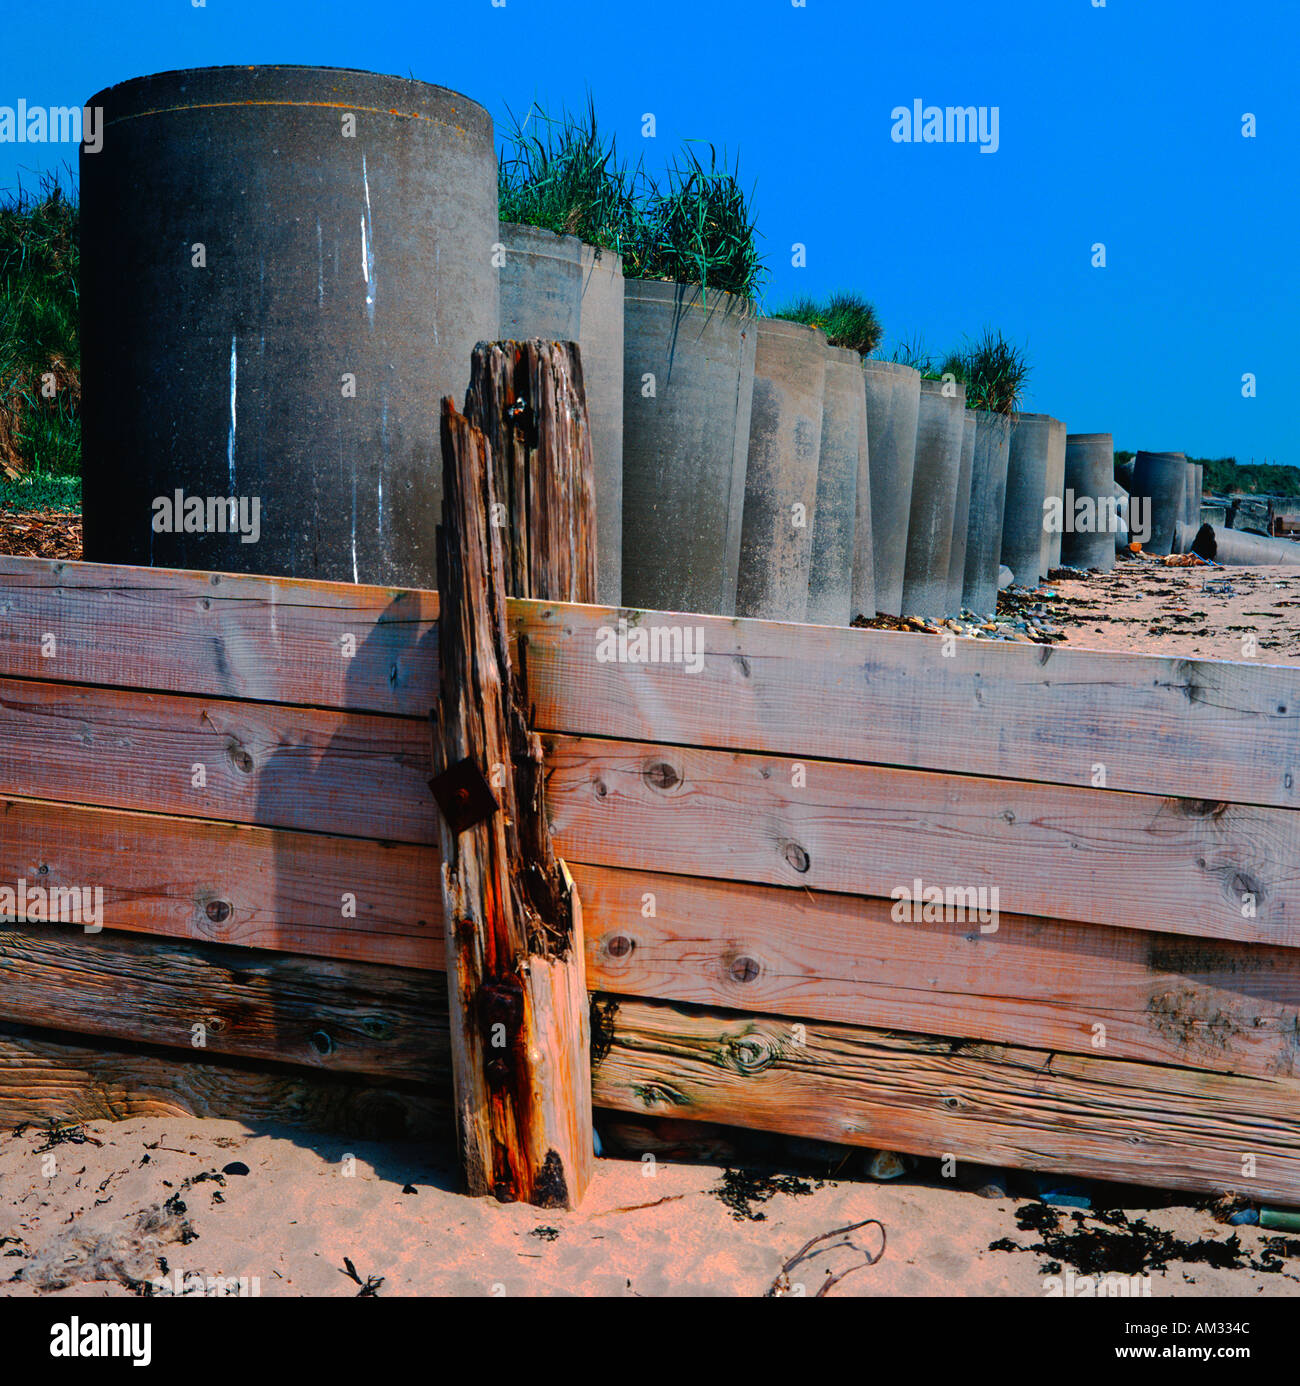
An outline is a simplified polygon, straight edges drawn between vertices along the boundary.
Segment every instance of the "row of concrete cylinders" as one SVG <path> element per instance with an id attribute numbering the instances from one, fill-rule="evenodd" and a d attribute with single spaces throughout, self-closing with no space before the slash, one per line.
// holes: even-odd
<path id="1" fill-rule="evenodd" d="M 1062 560 L 1063 536 L 1072 562 L 1109 568 L 1115 552 L 1111 532 L 1062 530 L 1046 522 L 1045 501 L 1086 496 L 1094 503 L 1111 492 L 1111 435 L 1081 435 L 1067 441 L 1064 424 L 1040 415 L 1005 416 L 965 409 L 963 385 L 922 379 L 914 369 L 830 346 L 819 330 L 784 320 L 755 318 L 748 303 L 728 295 L 661 282 L 621 281 L 617 257 L 534 227 L 502 225 L 501 334 L 578 340 L 582 349 L 595 462 L 602 600 L 627 605 L 845 625 L 857 614 L 990 612 L 995 606 L 1000 561 L 1031 586 Z"/>
<path id="2" fill-rule="evenodd" d="M 481 106 L 441 87 L 366 73 L 297 67 L 235 67 L 168 73 L 127 81 L 92 98 L 112 136 L 81 160 L 84 551 L 91 560 L 261 572 L 407 586 L 433 586 L 441 484 L 436 401 L 464 391 L 473 344 L 497 336 L 543 336 L 580 342 L 592 429 L 601 600 L 647 606 L 841 623 L 860 612 L 992 610 L 1001 558 L 1026 582 L 1048 491 L 1088 497 L 1114 497 L 1109 435 L 1071 438 L 1061 461 L 1061 426 L 982 413 L 906 368 L 831 349 L 816 330 L 754 317 L 752 305 L 711 291 L 623 278 L 617 258 L 544 231 L 500 225 L 492 122 Z M 257 535 L 191 521 L 191 503 L 228 496 L 260 506 Z M 1104 567 L 1113 553 L 1104 536 L 1065 532 L 1065 560 Z"/>

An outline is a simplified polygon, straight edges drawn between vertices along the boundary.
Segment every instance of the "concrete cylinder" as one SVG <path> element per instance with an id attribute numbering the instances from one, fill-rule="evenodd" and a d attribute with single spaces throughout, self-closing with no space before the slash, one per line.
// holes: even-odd
<path id="1" fill-rule="evenodd" d="M 966 408 L 963 415 L 963 437 L 960 466 L 954 504 L 952 537 L 945 614 L 956 615 L 960 613 L 963 603 L 964 570 L 971 499 L 971 483 L 977 424 L 975 411 Z"/>
<path id="2" fill-rule="evenodd" d="M 977 615 L 995 613 L 1009 455 L 1010 421 L 1004 414 L 976 410 L 977 425 L 972 463 L 971 494 L 964 576 L 963 605 Z"/>
<path id="3" fill-rule="evenodd" d="M 582 245 L 582 285 L 580 345 L 592 448 L 597 519 L 597 593 L 599 602 L 612 606 L 621 605 L 623 478 L 624 291 L 621 258 L 611 250 Z"/>
<path id="4" fill-rule="evenodd" d="M 1011 420 L 1001 542 L 1001 563 L 1010 568 L 1016 583 L 1032 588 L 1039 583 L 1045 559 L 1044 501 L 1047 496 L 1051 417 L 1044 414 L 1021 413 Z"/>
<path id="5" fill-rule="evenodd" d="M 85 554 L 88 559 L 427 587 L 436 585 L 435 532 L 440 515 L 439 399 L 464 397 L 474 343 L 498 332 L 498 284 L 490 250 L 498 235 L 496 159 L 491 119 L 481 107 L 452 91 L 403 78 L 319 67 L 255 66 L 172 72 L 127 81 L 89 99 L 104 114 L 104 147 L 81 157 Z M 205 530 L 188 533 L 172 524 L 165 505 L 177 492 L 205 502 Z M 257 542 L 213 524 L 231 497 L 259 518 Z M 354 137 L 340 137 L 345 114 L 353 119 Z"/>
<path id="6" fill-rule="evenodd" d="M 654 281 L 628 280 L 625 285 L 623 476 L 623 603 L 632 606 L 726 615 L 735 615 L 756 345 L 754 305 L 738 297 L 693 286 Z"/>
<path id="7" fill-rule="evenodd" d="M 872 537 L 876 605 L 879 612 L 897 616 L 901 613 L 921 380 L 919 372 L 907 366 L 880 360 L 863 360 L 863 373 L 868 423 L 869 468 L 871 479 Z"/>
<path id="8" fill-rule="evenodd" d="M 1067 432 L 1064 421 L 1053 418 L 1049 421 L 1046 502 L 1053 505 L 1054 524 L 1044 524 L 1044 550 L 1041 561 L 1041 575 L 1045 580 L 1051 571 L 1061 565 L 1063 530 L 1065 456 Z"/>
<path id="9" fill-rule="evenodd" d="M 736 612 L 739 616 L 799 622 L 807 620 L 813 537 L 817 523 L 816 509 L 827 352 L 827 341 L 821 330 L 783 319 L 763 318 L 758 321 Z"/>
<path id="10" fill-rule="evenodd" d="M 855 351 L 827 346 L 822 422 L 806 621 L 820 624 L 847 625 L 854 615 L 854 566 L 859 482 L 866 463 L 865 393 L 862 384 L 860 355 Z"/>
<path id="11" fill-rule="evenodd" d="M 1159 453 L 1139 451 L 1135 459 L 1131 496 L 1134 507 L 1140 502 L 1148 507 L 1147 512 L 1150 534 L 1143 544 L 1144 551 L 1156 556 L 1168 555 L 1172 550 L 1174 527 L 1183 517 L 1186 500 L 1186 459 L 1182 453 Z"/>
<path id="12" fill-rule="evenodd" d="M 1066 527 L 1062 536 L 1062 559 L 1065 564 L 1084 569 L 1098 568 L 1109 572 L 1114 566 L 1114 532 L 1108 522 L 1111 511 L 1102 501 L 1113 496 L 1113 437 L 1110 433 L 1069 434 L 1066 441 L 1063 513 Z"/>
<path id="13" fill-rule="evenodd" d="M 1223 566 L 1300 566 L 1300 544 L 1288 539 L 1268 538 L 1235 530 L 1214 528 L 1214 552 L 1209 557 Z M 1183 553 L 1192 552 L 1194 543 L 1201 526 L 1179 522 L 1175 527 L 1175 552 Z"/>
<path id="14" fill-rule="evenodd" d="M 537 338 L 570 342 L 580 340 L 583 278 L 582 258 L 583 244 L 578 238 L 523 224 L 503 222 L 499 224 L 502 263 L 499 270 L 500 320 L 499 335 L 501 339 L 522 340 Z"/>
<path id="15" fill-rule="evenodd" d="M 860 440 L 858 478 L 855 502 L 855 523 L 852 568 L 852 615 L 874 618 L 878 609 L 876 604 L 868 421 L 866 409 L 866 393 L 860 379 L 856 392 L 855 411 Z"/>
<path id="16" fill-rule="evenodd" d="M 1200 464 L 1193 464 L 1195 476 L 1194 481 L 1194 499 L 1191 523 L 1199 526 L 1202 520 L 1200 516 L 1204 485 L 1204 466 Z"/>
<path id="17" fill-rule="evenodd" d="M 1129 494 L 1116 480 L 1112 485 L 1112 493 L 1115 499 L 1116 511 L 1113 552 L 1117 553 L 1127 551 L 1131 541 L 1128 512 L 1130 499 Z"/>
<path id="18" fill-rule="evenodd" d="M 946 387 L 942 381 L 921 380 L 902 604 L 904 613 L 938 617 L 947 613 L 950 557 L 965 429 L 965 386 Z"/>

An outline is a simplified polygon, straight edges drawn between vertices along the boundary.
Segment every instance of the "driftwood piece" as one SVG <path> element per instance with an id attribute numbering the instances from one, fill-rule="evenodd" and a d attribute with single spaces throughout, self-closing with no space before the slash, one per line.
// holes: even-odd
<path id="1" fill-rule="evenodd" d="M 438 541 L 440 680 L 433 788 L 439 800 L 454 1080 L 462 1156 L 470 1191 L 547 1207 L 574 1207 L 580 1201 L 592 1170 L 589 1027 L 580 908 L 568 871 L 553 853 L 544 804 L 541 739 L 529 729 L 521 658 L 513 657 L 505 613 L 510 580 L 526 585 L 525 595 L 592 600 L 596 573 L 590 457 L 576 348 L 539 343 L 482 345 L 475 351 L 467 410 L 485 422 L 498 447 L 448 399 L 443 402 L 444 502 Z"/>

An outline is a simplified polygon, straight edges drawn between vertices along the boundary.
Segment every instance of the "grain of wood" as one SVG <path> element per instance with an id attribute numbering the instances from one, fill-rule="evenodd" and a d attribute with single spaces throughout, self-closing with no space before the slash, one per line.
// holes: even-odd
<path id="1" fill-rule="evenodd" d="M 359 1073 L 390 1081 L 450 1084 L 445 978 L 437 972 L 335 961 L 123 933 L 88 935 L 66 925 L 0 923 L 0 1020 L 184 1050 L 198 1047 L 208 1054 L 293 1064 L 322 1072 Z"/>
<path id="2" fill-rule="evenodd" d="M 111 686 L 426 717 L 436 696 L 436 593 L 304 580 L 29 559 L 0 559 L 0 676 Z"/>
<path id="3" fill-rule="evenodd" d="M 595 546 L 590 454 L 575 347 L 541 342 L 480 344 L 473 356 L 466 418 L 446 399 L 442 410 L 443 506 L 438 538 L 440 672 L 432 759 L 437 779 L 444 782 L 466 770 L 495 792 L 489 814 L 458 823 L 451 802 L 441 798 L 440 840 L 453 1073 L 463 1164 L 470 1192 L 547 1207 L 577 1207 L 593 1169 L 588 1020 L 581 913 L 571 879 L 555 857 L 545 811 L 542 742 L 529 725 L 521 651 L 512 651 L 505 611 L 510 582 L 522 585 L 524 595 L 578 597 L 595 592 Z M 484 434 L 499 441 L 495 458 Z"/>
<path id="4" fill-rule="evenodd" d="M 1097 790 L 641 743 L 550 737 L 548 799 L 560 852 L 575 862 L 883 897 L 920 879 L 925 885 L 996 890 L 999 908 L 1019 914 L 1289 947 L 1300 946 L 1300 816 L 1283 809 L 1217 804 Z"/>
<path id="5" fill-rule="evenodd" d="M 438 853 L 434 848 L 342 838 L 0 797 L 0 888 L 103 887 L 103 926 L 110 929 L 432 969 L 439 958 L 433 939 L 442 926 L 437 893 Z"/>
<path id="6" fill-rule="evenodd" d="M 966 1038 L 1262 1076 L 1294 1076 L 1300 1047 L 1300 950 L 1172 938 L 1168 935 L 1000 913 L 990 933 L 978 919 L 900 922 L 890 917 L 893 901 L 584 865 L 573 868 L 585 906 L 588 985 L 608 993 Z"/>
<path id="7" fill-rule="evenodd" d="M 1064 650 L 1038 646 L 669 613 L 515 605 L 511 618 L 528 632 L 530 688 L 539 728 L 576 734 L 812 757 L 1090 787 L 1099 782 L 1115 790 L 1300 808 L 1300 670 L 1259 664 Z M 624 662 L 596 657 L 603 631 L 616 630 L 620 615 L 634 628 L 698 630 L 704 660 L 698 673 L 674 662 Z"/>
<path id="8" fill-rule="evenodd" d="M 0 1026 L 0 1125 L 10 1127 L 22 1122 L 81 1122 L 149 1117 L 205 1117 L 240 1121 L 251 1127 L 307 1129 L 378 1140 L 430 1139 L 447 1133 L 450 1114 L 444 1094 L 437 1088 L 404 1089 L 384 1083 L 359 1083 L 288 1068 L 271 1071 L 215 1061 L 188 1051 L 156 1051 L 96 1043 L 91 1045 L 63 1033 L 5 1025 Z"/>
<path id="9" fill-rule="evenodd" d="M 1198 1191 L 1241 1191 L 1260 1201 L 1300 1202 L 1300 1086 L 1295 1079 L 1240 1078 L 1188 1069 L 813 1022 L 686 1008 L 671 1003 L 624 999 L 613 1016 L 612 1046 L 592 1074 L 596 1106 L 653 1115 L 697 1119 L 903 1152 Z M 1243 1174 L 1245 1155 L 1254 1156 L 1254 1174 Z"/>
<path id="10" fill-rule="evenodd" d="M 430 773 L 427 721 L 411 719 L 24 680 L 0 679 L 0 793 L 67 802 L 400 842 L 431 844 L 436 841 L 435 807 L 427 786 Z"/>

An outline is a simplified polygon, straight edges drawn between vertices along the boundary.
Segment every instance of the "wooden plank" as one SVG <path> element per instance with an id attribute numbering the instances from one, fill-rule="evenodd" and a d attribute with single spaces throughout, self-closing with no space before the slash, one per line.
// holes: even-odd
<path id="1" fill-rule="evenodd" d="M 350 963 L 123 933 L 89 935 L 63 924 L 0 924 L 0 1020 L 53 1029 L 74 1027 L 78 1034 L 293 1065 L 325 1072 L 364 1073 L 391 1081 L 442 1082 L 449 1073 L 445 978 L 438 972 Z"/>
<path id="2" fill-rule="evenodd" d="M 686 1008 L 673 1003 L 632 1000 L 603 1011 L 612 1028 L 612 1045 L 592 1073 L 597 1107 L 718 1122 L 904 1152 L 1201 1191 L 1239 1190 L 1265 1202 L 1300 1203 L 1300 1085 L 1293 1079 L 1247 1078 L 1103 1058 L 898 1034 L 880 1030 Z M 1246 1156 L 1254 1157 L 1254 1174 L 1244 1173 Z"/>
<path id="3" fill-rule="evenodd" d="M 1072 650 L 733 619 L 511 600 L 511 626 L 529 638 L 529 692 L 540 729 L 562 732 L 836 759 L 1085 786 L 1093 785 L 1101 766 L 1109 788 L 1230 802 L 1300 807 L 1300 673 L 1287 667 Z M 0 560 L 0 675 L 423 716 L 435 701 L 437 594 L 297 580 L 9 558 Z M 617 632 L 620 615 L 640 628 L 688 627 L 701 633 L 704 663 L 697 674 L 680 663 L 623 662 L 598 657 L 602 633 Z M 346 659 L 342 639 L 351 634 L 358 653 Z M 56 637 L 52 657 L 41 654 L 46 635 Z"/>
<path id="4" fill-rule="evenodd" d="M 425 1140 L 448 1133 L 450 1113 L 445 1087 L 412 1087 L 328 1077 L 305 1070 L 240 1066 L 235 1060 L 216 1062 L 187 1052 L 85 1043 L 73 1035 L 0 1024 L 0 1125 L 11 1127 L 22 1122 L 124 1120 L 137 1117 L 206 1117 L 240 1121 L 252 1127 L 318 1130 L 377 1140 Z"/>
<path id="5" fill-rule="evenodd" d="M 1007 912 L 1282 946 L 1300 946 L 1300 815 L 1276 808 L 1244 807 L 1075 788 L 646 744 L 553 737 L 547 794 L 560 851 L 569 861 L 884 897 L 918 879 L 928 886 L 986 889 Z"/>
<path id="6" fill-rule="evenodd" d="M 1163 934 L 1001 914 L 995 932 L 982 933 L 978 922 L 896 922 L 885 900 L 580 865 L 573 867 L 584 905 L 588 986 L 609 993 L 951 1036 L 1262 1076 L 1295 1076 L 1300 1065 L 1300 950 L 1172 938 Z"/>
<path id="7" fill-rule="evenodd" d="M 0 560 L 0 674 L 9 677 L 112 686 L 423 717 L 432 708 L 436 686 L 436 595 L 428 592 L 290 579 L 14 558 Z"/>
<path id="8" fill-rule="evenodd" d="M 427 721 L 24 680 L 0 679 L 0 792 L 59 801 L 429 845 L 436 840 L 436 808 L 427 786 L 430 770 Z"/>
<path id="9" fill-rule="evenodd" d="M 103 888 L 105 928 L 429 969 L 435 965 L 434 937 L 441 931 L 441 911 L 437 903 L 438 852 L 433 848 L 78 807 L 0 796 L 0 889 L 74 887 Z"/>
<path id="10" fill-rule="evenodd" d="M 473 354 L 465 417 L 447 397 L 442 406 L 443 501 L 437 540 L 441 661 L 438 710 L 433 736 L 434 792 L 440 807 L 441 880 L 450 1011 L 451 1052 L 462 1166 L 470 1193 L 547 1208 L 577 1208 L 593 1173 L 589 1025 L 581 912 L 572 881 L 554 853 L 545 805 L 542 742 L 530 728 L 518 653 L 512 652 L 506 617 L 508 582 L 541 597 L 595 596 L 595 545 L 592 464 L 576 345 L 539 341 L 478 344 Z"/>
<path id="11" fill-rule="evenodd" d="M 1112 789 L 1300 808 L 1300 670 L 1259 664 L 1178 659 L 713 617 L 554 606 L 529 608 L 516 604 L 512 613 L 529 638 L 529 687 L 539 727 L 557 732 L 842 760 L 1092 787 L 1101 765 Z M 635 629 L 698 630 L 704 657 L 698 673 L 682 662 L 620 662 L 604 634 L 617 632 L 620 615 Z"/>

